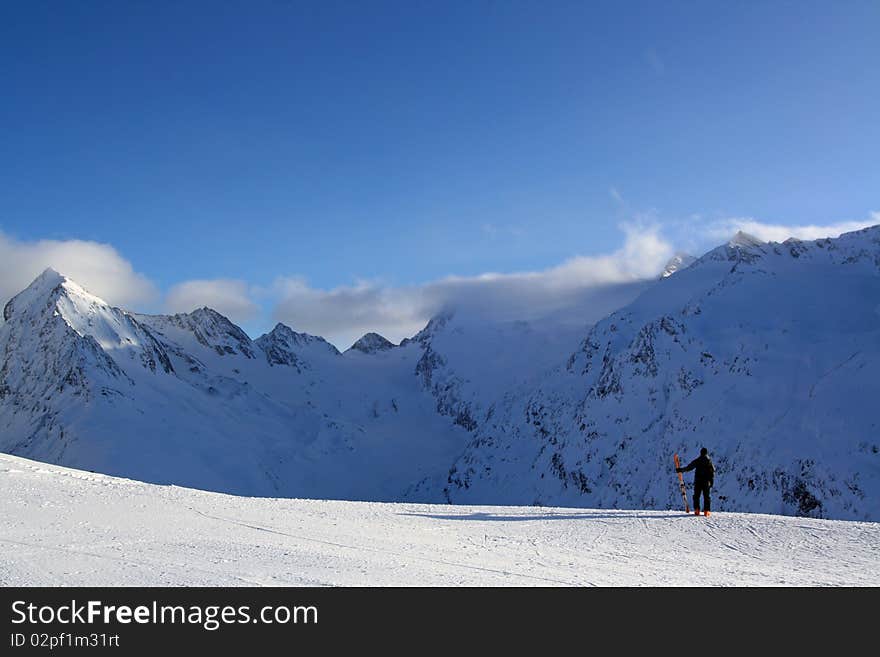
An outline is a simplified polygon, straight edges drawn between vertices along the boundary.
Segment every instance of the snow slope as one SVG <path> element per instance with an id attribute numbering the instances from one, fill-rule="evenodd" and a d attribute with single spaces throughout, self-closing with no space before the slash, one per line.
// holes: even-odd
<path id="1" fill-rule="evenodd" d="M 760 515 L 722 513 L 706 519 L 668 511 L 634 511 L 520 507 L 484 507 L 278 499 L 243 498 L 169 486 L 159 486 L 54 466 L 0 454 L 0 586 L 72 585 L 103 586 L 165 585 L 248 586 L 264 585 L 599 586 L 643 585 L 658 586 L 698 585 L 880 586 L 880 524 Z"/>

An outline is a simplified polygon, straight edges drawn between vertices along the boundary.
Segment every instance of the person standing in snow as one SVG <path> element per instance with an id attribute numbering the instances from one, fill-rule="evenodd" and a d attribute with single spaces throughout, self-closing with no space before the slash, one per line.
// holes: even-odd
<path id="1" fill-rule="evenodd" d="M 710 495 L 710 490 L 714 483 L 715 466 L 709 457 L 707 448 L 703 447 L 700 452 L 700 456 L 695 459 L 685 467 L 676 468 L 676 473 L 681 473 L 695 470 L 694 481 L 693 506 L 695 515 L 700 515 L 700 496 L 702 493 L 704 505 L 703 506 L 705 516 L 709 516 L 711 504 Z"/>

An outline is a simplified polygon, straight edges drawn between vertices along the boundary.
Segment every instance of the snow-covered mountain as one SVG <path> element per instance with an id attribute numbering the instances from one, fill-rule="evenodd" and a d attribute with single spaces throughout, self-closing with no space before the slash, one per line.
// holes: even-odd
<path id="1" fill-rule="evenodd" d="M 168 317 L 131 314 L 107 304 L 56 272 L 48 270 L 6 305 L 0 336 L 0 450 L 63 465 L 150 481 L 254 495 L 329 497 L 356 499 L 396 499 L 417 474 L 425 478 L 461 450 L 468 435 L 434 412 L 432 398 L 421 390 L 412 371 L 418 357 L 407 351 L 390 360 L 377 353 L 360 362 L 344 357 L 324 339 L 296 332 L 283 325 L 254 341 L 227 319 L 207 308 Z"/>
<path id="2" fill-rule="evenodd" d="M 379 334 L 373 332 L 369 332 L 364 335 L 355 342 L 347 351 L 358 351 L 369 354 L 379 351 L 384 351 L 393 348 L 394 344 Z"/>
<path id="3" fill-rule="evenodd" d="M 301 373 L 303 368 L 307 369 L 311 367 L 310 363 L 315 359 L 324 359 L 341 355 L 336 348 L 321 337 L 295 331 L 280 322 L 270 333 L 264 335 L 257 339 L 256 344 L 264 352 L 267 362 L 271 365 L 279 365 L 292 367 Z"/>
<path id="4" fill-rule="evenodd" d="M 880 519 L 880 314 L 880 230 L 879 226 L 829 239 L 765 244 L 742 234 L 646 291 L 634 302 L 595 325 L 569 360 L 542 378 L 535 386 L 498 404 L 493 418 L 476 429 L 475 438 L 450 470 L 444 493 L 454 503 L 556 504 L 632 508 L 668 508 L 681 503 L 679 492 L 670 483 L 671 455 L 676 451 L 689 461 L 704 444 L 717 462 L 716 508 L 853 519 Z"/>
<path id="5" fill-rule="evenodd" d="M 368 334 L 343 355 L 323 338 L 295 331 L 282 324 L 254 341 L 225 317 L 207 307 L 169 317 L 133 314 L 109 305 L 58 273 L 49 269 L 6 305 L 4 326 L 0 327 L 0 450 L 63 465 L 161 483 L 169 483 L 242 494 L 387 500 L 400 499 L 417 481 L 441 482 L 450 464 L 465 447 L 476 421 L 463 419 L 469 412 L 482 419 L 505 380 L 528 379 L 576 348 L 579 331 L 554 332 L 524 323 L 497 325 L 444 316 L 436 318 L 416 338 L 396 347 L 377 334 Z M 442 499 L 439 486 L 431 486 L 419 495 Z"/>
<path id="6" fill-rule="evenodd" d="M 683 256 L 670 263 L 669 275 L 627 287 L 631 302 L 592 326 L 598 306 L 578 306 L 532 321 L 494 321 L 460 312 L 438 314 L 420 333 L 396 347 L 377 334 L 367 334 L 343 354 L 323 339 L 281 325 L 255 340 L 211 308 L 170 316 L 139 315 L 114 308 L 50 269 L 6 305 L 0 336 L 0 451 L 68 466 L 138 479 L 249 495 L 669 509 L 682 501 L 671 474 L 671 453 L 691 459 L 705 443 L 718 464 L 716 508 L 853 519 L 880 519 L 880 416 L 872 404 L 880 395 L 880 226 L 831 239 L 766 244 L 742 234 L 691 263 Z"/>

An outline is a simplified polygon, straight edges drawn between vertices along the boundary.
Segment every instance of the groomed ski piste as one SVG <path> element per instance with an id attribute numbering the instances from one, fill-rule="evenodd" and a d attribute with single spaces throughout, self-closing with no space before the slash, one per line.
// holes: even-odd
<path id="1" fill-rule="evenodd" d="M 238 497 L 172 486 L 156 485 L 55 466 L 0 453 L 0 585 L 11 586 L 723 586 L 880 586 L 880 524 L 717 511 L 709 518 L 688 516 L 681 510 L 656 511 L 530 507 L 459 506 Z M 670 486 L 679 486 L 670 471 Z"/>

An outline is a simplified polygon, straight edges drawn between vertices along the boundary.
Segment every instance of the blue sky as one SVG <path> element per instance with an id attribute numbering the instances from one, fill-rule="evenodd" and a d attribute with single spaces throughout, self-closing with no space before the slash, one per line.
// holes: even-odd
<path id="1" fill-rule="evenodd" d="M 741 217 L 780 226 L 826 225 L 846 221 L 870 222 L 880 187 L 880 83 L 880 2 L 418 2 L 278 2 L 52 2 L 4 3 L 0 9 L 0 231 L 11 249 L 25 250 L 42 240 L 100 242 L 154 288 L 150 309 L 161 309 L 173 287 L 189 281 L 236 281 L 254 307 L 240 318 L 253 332 L 275 320 L 278 293 L 292 280 L 311 291 L 420 287 L 448 276 L 544 271 L 576 258 L 620 253 L 626 238 L 621 225 L 649 225 L 674 247 L 705 247 L 718 223 Z"/>

